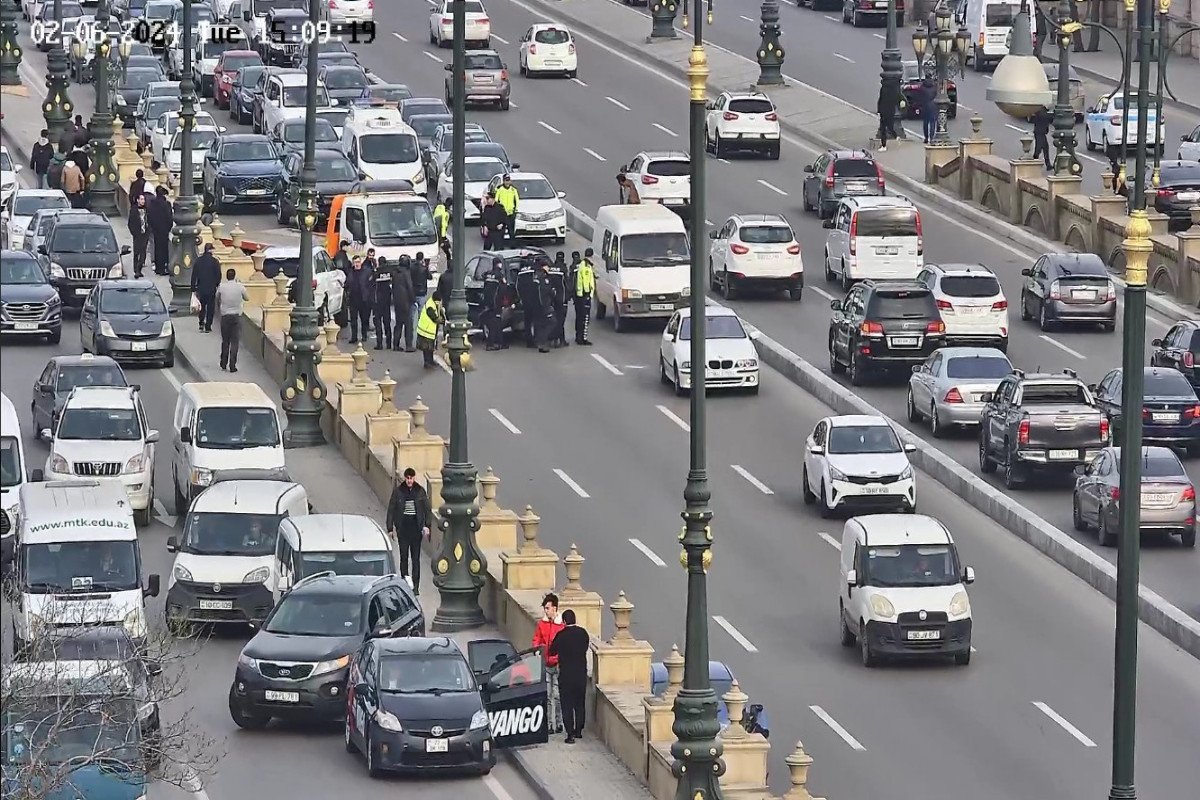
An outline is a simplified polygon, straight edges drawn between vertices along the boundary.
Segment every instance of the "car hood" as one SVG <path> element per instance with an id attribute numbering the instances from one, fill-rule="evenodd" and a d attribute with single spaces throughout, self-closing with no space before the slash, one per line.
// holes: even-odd
<path id="1" fill-rule="evenodd" d="M 79 462 L 120 462 L 123 466 L 130 458 L 143 452 L 145 446 L 141 441 L 81 440 L 54 440 L 50 453 L 60 456 L 70 465 Z"/>
<path id="2" fill-rule="evenodd" d="M 225 176 L 255 176 L 278 175 L 282 173 L 282 165 L 275 159 L 256 161 L 241 161 L 223 162 L 218 165 L 218 174 Z"/>
<path id="3" fill-rule="evenodd" d="M 402 723 L 420 728 L 438 724 L 448 729 L 457 728 L 466 728 L 474 714 L 484 708 L 478 691 L 465 691 L 440 694 L 403 694 L 379 692 L 380 704 L 383 708 L 396 716 Z"/>
<path id="4" fill-rule="evenodd" d="M 560 214 L 565 213 L 563 205 L 560 199 L 556 198 L 546 199 L 527 199 L 523 198 L 519 200 L 518 213 L 539 214 L 555 213 Z"/>
<path id="5" fill-rule="evenodd" d="M 897 614 L 925 611 L 945 613 L 954 595 L 963 590 L 962 584 L 956 583 L 951 585 L 937 586 L 902 587 L 867 587 L 868 592 L 884 594 L 892 604 Z"/>
<path id="6" fill-rule="evenodd" d="M 316 662 L 334 659 L 353 654 L 362 643 L 361 635 L 343 637 L 301 636 L 272 633 L 261 629 L 242 650 L 245 655 L 255 659 L 270 661 Z"/>
<path id="7" fill-rule="evenodd" d="M 34 303 L 39 302 L 46 303 L 58 293 L 49 283 L 44 284 L 6 284 L 0 287 L 0 301 L 6 304 Z"/>
<path id="8" fill-rule="evenodd" d="M 899 474 L 909 467 L 909 462 L 904 453 L 865 453 L 863 454 L 827 454 L 827 460 L 830 466 L 847 475 L 866 477 L 893 475 Z"/>
<path id="9" fill-rule="evenodd" d="M 231 584 L 242 583 L 245 576 L 251 572 L 264 567 L 272 568 L 273 556 L 235 555 L 212 555 L 181 552 L 176 556 L 175 565 L 185 568 L 191 575 L 194 582 L 204 584 Z M 174 578 L 174 570 L 172 570 L 172 581 Z"/>
<path id="10" fill-rule="evenodd" d="M 329 197 L 347 193 L 353 185 L 354 181 L 317 181 L 315 187 L 318 195 Z"/>
<path id="11" fill-rule="evenodd" d="M 710 339 L 706 341 L 706 350 L 709 359 L 731 359 L 736 360 L 753 358 L 757 357 L 756 349 L 749 338 L 740 339 Z"/>
<path id="12" fill-rule="evenodd" d="M 110 268 L 121 262 L 121 255 L 117 252 L 85 253 L 67 253 L 50 251 L 49 260 L 65 268 L 72 267 L 101 267 Z"/>
<path id="13" fill-rule="evenodd" d="M 317 150 L 334 150 L 341 151 L 340 142 L 325 142 L 316 142 L 315 146 Z M 304 148 L 304 142 L 287 143 L 286 142 L 281 145 L 284 152 L 302 152 Z"/>
<path id="14" fill-rule="evenodd" d="M 113 314 L 105 313 L 100 316 L 101 320 L 109 322 L 118 335 L 158 335 L 164 323 L 170 319 L 166 313 L 158 314 Z"/>
<path id="15" fill-rule="evenodd" d="M 127 106 L 132 108 L 137 102 L 139 100 L 143 90 L 139 88 L 118 88 L 117 91 L 120 96 L 125 100 Z"/>

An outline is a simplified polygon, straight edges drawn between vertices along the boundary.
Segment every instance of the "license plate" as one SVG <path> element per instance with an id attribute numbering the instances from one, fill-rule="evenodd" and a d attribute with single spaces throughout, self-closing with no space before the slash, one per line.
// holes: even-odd
<path id="1" fill-rule="evenodd" d="M 255 196 L 262 196 L 268 193 L 266 189 L 250 189 L 246 191 L 246 195 Z"/>
<path id="2" fill-rule="evenodd" d="M 91 288 L 76 288 L 75 291 L 76 296 L 85 296 L 90 294 Z"/>
<path id="3" fill-rule="evenodd" d="M 146 342 L 133 342 L 131 345 L 131 350 L 134 352 L 145 352 L 147 348 Z"/>
<path id="4" fill-rule="evenodd" d="M 539 231 L 544 230 L 547 226 L 543 223 L 524 223 L 524 227 L 528 230 Z"/>
<path id="5" fill-rule="evenodd" d="M 975 306 L 958 307 L 954 310 L 967 315 L 982 315 L 991 309 L 987 308 L 989 307 Z"/>
<path id="6" fill-rule="evenodd" d="M 1072 449 L 1055 449 L 1049 451 L 1049 458 L 1057 460 L 1065 460 L 1078 458 L 1079 454 L 1078 450 Z"/>
<path id="7" fill-rule="evenodd" d="M 883 495 L 889 493 L 887 487 L 881 486 L 867 486 L 862 489 L 861 493 L 865 495 Z"/>
<path id="8" fill-rule="evenodd" d="M 664 198 L 660 201 L 664 205 L 683 205 L 686 201 L 682 198 Z"/>
<path id="9" fill-rule="evenodd" d="M 1173 495 L 1164 493 L 1149 493 L 1141 495 L 1142 503 L 1147 504 L 1162 505 L 1168 503 L 1174 499 Z"/>
<path id="10" fill-rule="evenodd" d="M 907 632 L 907 639 L 911 641 L 918 641 L 941 640 L 941 630 L 911 630 Z"/>
<path id="11" fill-rule="evenodd" d="M 426 739 L 426 753 L 444 753 L 448 752 L 448 740 L 446 739 L 428 738 L 430 739 Z"/>
<path id="12" fill-rule="evenodd" d="M 874 252 L 878 255 L 882 255 L 893 256 L 898 254 L 898 247 L 876 247 Z"/>
<path id="13" fill-rule="evenodd" d="M 1177 199 L 1184 201 L 1194 201 L 1200 199 L 1200 192 L 1192 191 L 1188 192 L 1182 192 L 1177 195 Z"/>
<path id="14" fill-rule="evenodd" d="M 29 322 L 15 322 L 15 330 L 20 331 L 33 331 L 37 330 L 37 323 Z"/>
<path id="15" fill-rule="evenodd" d="M 667 303 L 655 303 L 650 305 L 650 309 L 653 311 L 669 311 L 674 309 L 674 305 Z"/>
<path id="16" fill-rule="evenodd" d="M 554 67 L 558 67 L 562 66 L 561 60 L 547 60 L 544 62 L 547 66 Z"/>
<path id="17" fill-rule="evenodd" d="M 198 601 L 200 610 L 232 610 L 233 606 L 232 600 L 216 600 L 202 599 Z"/>
<path id="18" fill-rule="evenodd" d="M 1151 416 L 1152 422 L 1165 423 L 1174 423 L 1179 421 L 1180 417 L 1179 413 L 1169 412 L 1152 412 Z"/>
<path id="19" fill-rule="evenodd" d="M 866 191 L 866 184 L 848 184 L 846 187 L 846 192 L 852 194 L 861 193 Z"/>
<path id="20" fill-rule="evenodd" d="M 1071 295 L 1072 299 L 1077 300 L 1095 300 L 1097 296 L 1096 291 L 1086 290 L 1082 291 L 1078 290 L 1072 290 Z"/>
<path id="21" fill-rule="evenodd" d="M 891 347 L 915 347 L 918 345 L 919 341 L 918 337 L 892 337 L 888 340 Z"/>
<path id="22" fill-rule="evenodd" d="M 286 692 L 267 690 L 264 693 L 264 700 L 274 702 L 295 703 L 299 703 L 299 692 Z"/>
<path id="23" fill-rule="evenodd" d="M 971 398 L 972 402 L 977 403 L 983 402 L 983 397 L 984 397 L 982 393 L 972 393 Z"/>

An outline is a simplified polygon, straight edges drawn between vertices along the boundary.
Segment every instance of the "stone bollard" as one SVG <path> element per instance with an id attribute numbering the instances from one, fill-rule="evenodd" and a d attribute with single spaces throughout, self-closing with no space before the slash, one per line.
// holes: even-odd
<path id="1" fill-rule="evenodd" d="M 630 632 L 631 617 L 635 607 L 628 599 L 624 591 L 620 591 L 618 598 L 609 607 L 614 619 L 614 633 L 610 641 L 598 641 L 595 637 L 590 645 L 593 680 L 597 686 L 619 686 L 633 688 L 642 693 L 649 693 L 651 686 L 651 668 L 654 652 L 651 643 L 635 639 Z"/>
<path id="2" fill-rule="evenodd" d="M 394 404 L 394 395 L 397 383 L 391 376 L 390 371 L 385 370 L 384 376 L 378 383 L 380 395 L 380 405 L 376 411 L 367 415 L 366 420 L 367 446 L 372 447 L 383 446 L 394 439 L 407 437 L 409 433 L 410 419 L 408 412 L 402 412 Z M 392 457 L 395 453 L 388 447 L 387 457 Z"/>
<path id="3" fill-rule="evenodd" d="M 564 610 L 568 608 L 574 610 L 578 623 L 595 639 L 603 639 L 601 611 L 604 605 L 602 598 L 597 593 L 585 590 L 581 584 L 582 567 L 586 559 L 579 554 L 577 545 L 572 544 L 568 554 L 563 561 L 567 582 L 560 596 L 560 607 Z"/>
<path id="4" fill-rule="evenodd" d="M 480 505 L 476 538 L 479 546 L 484 549 L 510 551 L 517 547 L 518 516 L 515 512 L 501 507 L 496 501 L 500 480 L 495 474 L 493 468 L 488 466 L 479 480 L 479 489 Z"/>
<path id="5" fill-rule="evenodd" d="M 212 238 L 218 248 L 224 247 L 224 241 L 226 228 L 225 224 L 218 214 L 214 213 L 209 227 Z"/>
<path id="6" fill-rule="evenodd" d="M 556 574 L 558 558 L 554 552 L 541 547 L 537 537 L 540 518 L 534 512 L 532 505 L 526 505 L 523 515 L 518 518 L 522 534 L 522 541 L 516 551 L 505 551 L 500 554 L 502 566 L 502 582 L 505 589 L 514 590 L 525 590 L 552 591 L 557 585 Z"/>
<path id="7" fill-rule="evenodd" d="M 281 306 L 290 306 L 289 295 L 288 277 L 281 271 L 277 274 L 273 280 L 275 291 L 275 297 L 271 304 Z"/>
<path id="8" fill-rule="evenodd" d="M 1194 226 L 1200 226 L 1200 205 L 1196 205 L 1189 208 L 1191 224 Z"/>
<path id="9" fill-rule="evenodd" d="M 244 240 L 244 232 L 236 220 L 230 235 L 232 248 L 240 251 Z"/>
<path id="10" fill-rule="evenodd" d="M 368 353 L 360 342 L 351 355 L 353 362 L 353 374 L 351 383 L 355 385 L 366 385 L 370 380 L 367 367 L 370 357 Z"/>
<path id="11" fill-rule="evenodd" d="M 408 438 L 393 438 L 393 461 L 397 469 L 412 467 L 420 477 L 429 473 L 439 473 L 443 465 L 445 444 L 441 437 L 429 433 L 426 427 L 429 410 L 419 395 L 408 411 L 411 420 Z M 430 501 L 435 511 L 440 505 L 440 493 L 435 503 L 434 493 L 430 492 Z"/>
<path id="12" fill-rule="evenodd" d="M 824 800 L 812 796 L 806 788 L 808 780 L 808 772 L 813 762 L 812 757 L 808 755 L 801 741 L 797 741 L 793 752 L 784 759 L 790 774 L 790 780 L 792 787 L 788 792 L 784 794 L 782 800 Z"/>
<path id="13" fill-rule="evenodd" d="M 727 741 L 731 740 L 744 739 L 749 735 L 742 723 L 743 718 L 749 699 L 748 695 L 741 691 L 739 683 L 735 678 L 729 691 L 722 695 L 721 700 L 726 706 L 729 722 L 722 734 L 723 738 Z"/>
<path id="14" fill-rule="evenodd" d="M 140 157 L 141 161 L 141 167 L 145 174 L 154 174 L 152 167 L 153 159 L 150 151 L 147 147 L 142 153 Z"/>
<path id="15" fill-rule="evenodd" d="M 272 333 L 285 334 L 290 325 L 291 304 L 288 300 L 288 277 L 281 272 L 275 278 L 273 282 L 274 295 L 270 302 L 262 308 L 262 326 L 264 337 Z"/>
<path id="16" fill-rule="evenodd" d="M 671 651 L 663 663 L 667 671 L 668 681 L 667 687 L 662 697 L 672 704 L 683 684 L 685 665 L 685 660 L 677 644 L 673 644 Z"/>
<path id="17" fill-rule="evenodd" d="M 726 770 L 719 780 L 728 797 L 762 797 L 768 792 L 767 775 L 770 746 L 766 738 L 760 734 L 750 734 L 743 726 L 741 721 L 749 699 L 735 679 L 729 692 L 721 697 L 727 708 L 729 722 L 720 734 L 724 745 L 724 759 Z"/>
<path id="18" fill-rule="evenodd" d="M 349 382 L 352 378 L 353 368 L 353 361 L 350 355 L 340 351 L 337 344 L 337 337 L 340 329 L 336 323 L 331 320 L 322 328 L 326 343 L 322 351 L 321 361 L 318 367 L 318 372 L 326 386 L 334 386 Z"/>
<path id="19" fill-rule="evenodd" d="M 673 645 L 670 653 L 663 661 L 668 677 L 667 686 L 661 695 L 643 698 L 646 746 L 648 755 L 652 744 L 675 741 L 675 736 L 672 730 L 674 701 L 682 685 L 684 668 L 684 659 L 679 650 L 678 645 Z"/>
<path id="20" fill-rule="evenodd" d="M 977 113 L 972 115 L 969 121 L 972 131 L 972 138 L 978 139 L 981 136 L 984 119 Z"/>
<path id="21" fill-rule="evenodd" d="M 258 251 L 250 255 L 253 272 L 246 284 L 247 295 L 249 304 L 264 307 L 270 304 L 276 298 L 276 292 L 273 282 L 264 275 L 263 268 L 265 257 L 264 251 Z"/>
<path id="22" fill-rule="evenodd" d="M 1029 160 L 1032 158 L 1033 138 L 1030 134 L 1025 134 L 1020 137 L 1020 142 L 1022 150 L 1022 159 Z"/>
<path id="23" fill-rule="evenodd" d="M 159 169 L 154 173 L 157 185 L 166 187 L 173 198 L 176 193 L 175 188 L 171 186 L 169 170 L 165 166 L 160 164 Z"/>

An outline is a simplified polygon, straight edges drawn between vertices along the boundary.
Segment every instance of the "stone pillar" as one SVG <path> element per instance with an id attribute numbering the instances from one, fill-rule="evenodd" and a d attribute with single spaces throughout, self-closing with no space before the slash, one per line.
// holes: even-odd
<path id="1" fill-rule="evenodd" d="M 252 267 L 254 271 L 250 279 L 246 284 L 249 304 L 264 307 L 271 303 L 277 295 L 273 282 L 263 274 L 263 263 L 266 255 L 261 251 L 251 255 Z"/>
<path id="2" fill-rule="evenodd" d="M 621 591 L 617 599 L 609 606 L 614 619 L 614 634 L 608 642 L 593 638 L 590 646 L 592 661 L 592 674 L 595 684 L 600 687 L 614 686 L 633 687 L 644 693 L 649 693 L 651 686 L 650 674 L 654 651 L 649 642 L 635 639 L 630 632 L 631 616 L 635 607 L 627 598 L 625 592 Z"/>
<path id="3" fill-rule="evenodd" d="M 226 230 L 226 225 L 219 215 L 214 212 L 209 228 L 212 239 L 216 249 L 221 250 L 228 247 L 224 242 Z"/>
<path id="4" fill-rule="evenodd" d="M 675 741 L 675 736 L 672 730 L 673 718 L 673 704 L 676 696 L 682 686 L 685 661 L 679 650 L 678 645 L 673 645 L 670 653 L 663 662 L 667 671 L 668 685 L 661 696 L 652 696 L 643 699 L 647 753 L 652 744 Z"/>
<path id="5" fill-rule="evenodd" d="M 593 639 L 602 639 L 602 622 L 601 611 L 604 605 L 603 601 L 599 594 L 583 589 L 580 581 L 583 563 L 587 560 L 580 555 L 576 545 L 572 544 L 568 554 L 563 560 L 567 582 L 560 595 L 560 609 L 571 609 L 575 612 L 578 624 L 586 630 Z"/>
<path id="6" fill-rule="evenodd" d="M 961 198 L 969 201 L 973 199 L 973 185 L 974 171 L 972 159 L 992 155 L 993 140 L 982 135 L 982 126 L 983 120 L 980 116 L 976 115 L 971 118 L 972 132 L 971 136 L 961 139 L 959 145 L 960 167 L 958 173 L 959 184 L 958 193 Z"/>
<path id="7" fill-rule="evenodd" d="M 1020 158 L 1010 160 L 1010 168 L 1009 189 L 1010 193 L 1009 212 L 1009 221 L 1016 225 L 1023 225 L 1025 216 L 1026 204 L 1020 187 L 1022 181 L 1041 178 L 1044 170 L 1042 161 L 1031 158 L 1033 141 L 1031 136 L 1027 134 L 1020 138 L 1023 154 Z"/>
<path id="8" fill-rule="evenodd" d="M 924 145 L 925 167 L 925 182 L 931 185 L 937 185 L 940 179 L 939 174 L 940 168 L 954 160 L 959 154 L 959 147 L 952 143 Z"/>
<path id="9" fill-rule="evenodd" d="M 1100 221 L 1105 218 L 1122 218 L 1127 215 L 1127 199 L 1119 195 L 1105 193 L 1098 196 L 1091 196 L 1091 247 L 1093 251 L 1100 254 L 1107 263 L 1109 253 L 1105 252 L 1104 239 L 1104 230 Z M 1122 239 L 1118 234 L 1117 239 Z"/>
<path id="10" fill-rule="evenodd" d="M 262 326 L 264 335 L 272 333 L 284 334 L 290 326 L 290 318 L 292 305 L 288 300 L 288 279 L 281 271 L 275 278 L 273 284 L 275 292 L 274 298 L 262 308 L 263 319 Z"/>
<path id="11" fill-rule="evenodd" d="M 331 320 L 324 327 L 323 332 L 326 338 L 326 344 L 322 352 L 321 362 L 318 366 L 318 374 L 327 387 L 350 381 L 353 375 L 353 358 L 348 354 L 342 353 L 338 347 L 337 340 L 339 329 L 336 323 Z"/>
<path id="12" fill-rule="evenodd" d="M 761 798 L 769 790 L 766 784 L 768 756 L 770 748 L 767 739 L 760 734 L 749 734 L 740 722 L 749 699 L 735 679 L 730 690 L 720 699 L 726 704 L 729 722 L 721 734 L 724 750 L 725 774 L 721 776 L 720 782 L 727 798 Z"/>
<path id="13" fill-rule="evenodd" d="M 366 415 L 378 412 L 382 402 L 382 395 L 380 385 L 371 380 L 367 372 L 368 354 L 359 343 L 358 348 L 351 354 L 353 365 L 353 375 L 350 383 L 339 384 L 338 417 L 345 418 L 358 414 Z"/>
<path id="14" fill-rule="evenodd" d="M 385 376 L 378 382 L 381 398 L 380 407 L 373 413 L 367 414 L 366 421 L 367 445 L 373 447 L 389 443 L 396 438 L 405 438 L 409 435 L 411 417 L 407 411 L 400 411 L 394 404 L 394 394 L 397 383 L 391 376 L 389 371 L 385 370 Z"/>
<path id="15" fill-rule="evenodd" d="M 122 147 L 118 141 L 115 154 L 115 162 L 117 167 L 119 183 L 128 191 L 129 186 L 136 174 L 136 170 L 142 167 L 142 160 L 137 151 L 139 141 L 136 135 L 131 133 L 126 142 L 126 146 Z"/>
<path id="16" fill-rule="evenodd" d="M 541 547 L 536 536 L 540 520 L 531 505 L 527 505 L 523 515 L 518 518 L 521 527 L 522 541 L 516 550 L 503 551 L 500 555 L 502 566 L 502 580 L 504 588 L 510 590 L 533 590 L 549 592 L 557 586 L 556 573 L 558 558 L 554 552 Z"/>
<path id="17" fill-rule="evenodd" d="M 790 774 L 790 780 L 792 787 L 788 792 L 784 794 L 782 800 L 825 800 L 822 798 L 817 798 L 810 794 L 806 787 L 808 780 L 808 771 L 813 762 L 812 757 L 807 754 L 802 743 L 797 741 L 794 751 L 784 759 Z"/>
<path id="18" fill-rule="evenodd" d="M 426 421 L 429 409 L 418 395 L 415 402 L 408 410 L 411 420 L 410 435 L 405 439 L 393 439 L 394 462 L 397 472 L 411 466 L 419 474 L 440 471 L 444 462 L 444 443 L 441 437 L 430 434 L 426 428 Z M 439 498 L 435 501 L 431 492 L 430 499 L 435 510 L 440 506 L 440 491 Z"/>
<path id="19" fill-rule="evenodd" d="M 500 480 L 495 474 L 492 467 L 488 466 L 479 480 L 480 507 L 476 537 L 479 546 L 486 549 L 513 550 L 517 545 L 517 532 L 518 518 L 516 513 L 511 510 L 500 507 L 496 501 Z"/>
<path id="20" fill-rule="evenodd" d="M 1048 204 L 1044 217 L 1047 225 L 1046 236 L 1056 241 L 1061 241 L 1064 234 L 1064 226 L 1060 224 L 1060 211 L 1058 198 L 1068 195 L 1076 195 L 1081 194 L 1082 176 L 1070 175 L 1047 175 L 1049 197 Z"/>

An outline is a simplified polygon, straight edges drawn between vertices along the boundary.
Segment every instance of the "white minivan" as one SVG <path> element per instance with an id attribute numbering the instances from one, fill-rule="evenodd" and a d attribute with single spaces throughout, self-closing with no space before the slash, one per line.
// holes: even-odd
<path id="1" fill-rule="evenodd" d="M 280 524 L 283 520 L 306 516 L 309 510 L 307 494 L 303 486 L 292 482 L 265 480 L 233 480 L 211 485 L 194 500 L 186 516 L 182 538 L 169 537 L 166 543 L 168 551 L 177 555 L 167 583 L 166 618 L 172 628 L 193 623 L 261 623 L 273 608 L 274 560 Z"/>
<path id="2" fill-rule="evenodd" d="M 19 509 L 18 496 L 20 488 L 27 480 L 21 425 L 14 406 L 7 395 L 0 394 L 0 564 L 7 564 L 15 555 Z"/>
<path id="3" fill-rule="evenodd" d="M 330 513 L 287 518 L 281 521 L 274 559 L 275 580 L 274 595 L 276 601 L 298 581 L 317 573 L 326 572 L 342 575 L 387 575 L 397 572 L 397 553 L 393 542 L 378 522 L 365 515 Z"/>
<path id="4" fill-rule="evenodd" d="M 180 389 L 173 418 L 172 435 L 173 455 L 171 468 L 176 514 L 186 514 L 191 501 L 204 489 L 216 482 L 237 479 L 288 480 L 279 415 L 274 401 L 257 384 L 240 382 L 185 383 Z"/>
<path id="5" fill-rule="evenodd" d="M 615 331 L 623 331 L 626 319 L 670 318 L 676 310 L 690 304 L 690 270 L 691 247 L 682 217 L 660 204 L 624 204 L 599 207 L 592 240 L 596 285 L 597 318 L 601 319 L 611 312 Z"/>
<path id="6" fill-rule="evenodd" d="M 920 212 L 908 199 L 896 196 L 880 197 L 845 197 L 839 203 L 833 216 L 822 224 L 828 231 L 825 249 L 825 277 L 827 281 L 839 281 L 846 292 L 854 282 L 867 279 L 886 280 L 914 280 L 924 267 L 922 227 Z"/>
<path id="7" fill-rule="evenodd" d="M 956 14 L 956 24 L 965 28 L 969 34 L 970 47 L 967 56 L 976 72 L 983 72 L 988 65 L 995 65 L 1009 53 L 1014 22 L 1021 9 L 1021 0 L 964 0 L 959 4 Z M 1031 35 L 1035 35 L 1035 26 L 1031 20 Z"/>
<path id="8" fill-rule="evenodd" d="M 370 180 L 401 180 L 410 182 L 415 192 L 424 194 L 426 190 L 426 176 L 420 147 L 416 133 L 402 118 L 400 112 L 395 107 L 355 106 L 350 109 L 341 133 L 341 148 L 356 169 Z"/>
<path id="9" fill-rule="evenodd" d="M 70 481 L 52 481 L 24 484 L 19 491 L 20 526 L 16 564 L 18 599 L 12 619 L 15 648 L 18 652 L 49 631 L 86 625 L 122 625 L 137 644 L 144 642 L 148 632 L 144 598 L 159 595 L 160 577 L 152 573 L 143 587 L 142 562 L 133 513 L 125 489 L 116 483 L 79 479 Z"/>
<path id="10" fill-rule="evenodd" d="M 957 665 L 968 665 L 971 657 L 972 611 L 965 586 L 975 581 L 974 569 L 962 566 L 950 531 L 938 520 L 921 514 L 877 514 L 849 518 L 843 529 L 838 587 L 841 642 L 844 647 L 859 646 L 863 666 L 874 667 L 884 658 L 951 656 Z"/>

